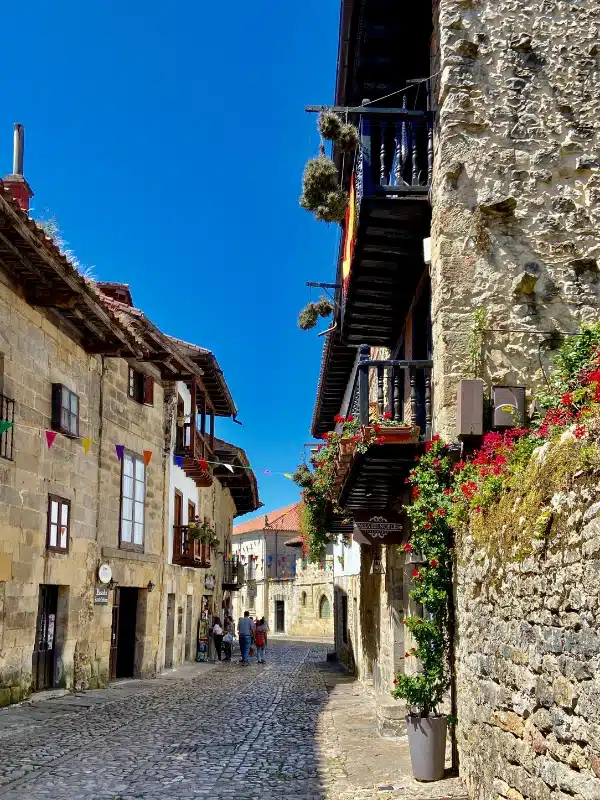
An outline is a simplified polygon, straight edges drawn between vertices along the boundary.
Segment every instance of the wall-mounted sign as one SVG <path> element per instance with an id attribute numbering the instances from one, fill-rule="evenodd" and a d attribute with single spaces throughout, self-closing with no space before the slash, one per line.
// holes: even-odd
<path id="1" fill-rule="evenodd" d="M 98 569 L 98 578 L 101 584 L 107 584 L 111 581 L 112 577 L 112 571 L 111 567 L 107 564 L 102 564 Z"/>
<path id="2" fill-rule="evenodd" d="M 94 605 L 109 605 L 109 587 L 105 585 L 95 585 L 94 590 Z"/>
<path id="3" fill-rule="evenodd" d="M 367 511 L 354 511 L 354 538 L 361 543 L 368 544 L 401 544 L 407 540 L 409 531 L 408 521 L 405 515 L 401 515 L 391 509 L 385 509 L 381 512 Z"/>

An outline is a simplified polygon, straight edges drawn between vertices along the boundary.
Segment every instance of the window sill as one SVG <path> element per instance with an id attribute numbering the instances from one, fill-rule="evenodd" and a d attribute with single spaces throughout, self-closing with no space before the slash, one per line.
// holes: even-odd
<path id="1" fill-rule="evenodd" d="M 102 555 L 104 558 L 123 559 L 128 559 L 148 563 L 160 563 L 161 559 L 161 555 L 146 553 L 139 551 L 106 546 L 102 548 Z"/>

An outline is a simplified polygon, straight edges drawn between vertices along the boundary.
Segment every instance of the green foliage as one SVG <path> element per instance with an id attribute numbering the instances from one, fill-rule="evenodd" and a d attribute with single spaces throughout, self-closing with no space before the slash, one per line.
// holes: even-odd
<path id="1" fill-rule="evenodd" d="M 589 368 L 600 347 L 600 323 L 582 329 L 581 335 L 567 337 L 552 361 L 552 372 L 548 389 L 538 392 L 536 399 L 543 409 L 558 405 L 563 394 L 569 391 L 581 391 L 580 378 L 582 370 Z"/>
<path id="2" fill-rule="evenodd" d="M 359 136 L 358 129 L 353 124 L 342 124 L 339 134 L 336 138 L 336 144 L 340 152 L 350 154 L 354 154 L 359 145 Z"/>
<path id="3" fill-rule="evenodd" d="M 336 140 L 339 136 L 343 125 L 341 117 L 337 114 L 327 109 L 323 109 L 319 114 L 317 121 L 317 127 L 320 134 L 325 140 Z"/>
<path id="4" fill-rule="evenodd" d="M 330 316 L 333 311 L 333 304 L 324 297 L 321 297 L 318 302 L 311 302 L 299 313 L 298 322 L 299 327 L 303 330 L 309 330 L 315 327 L 319 318 L 324 318 Z"/>
<path id="5" fill-rule="evenodd" d="M 474 379 L 483 377 L 483 347 L 486 324 L 487 324 L 487 313 L 485 308 L 481 306 L 474 310 L 474 322 L 469 342 L 469 361 L 471 369 L 471 374 Z"/>
<path id="6" fill-rule="evenodd" d="M 348 201 L 348 194 L 339 188 L 339 179 L 337 169 L 333 161 L 322 153 L 307 162 L 303 177 L 303 189 L 299 204 L 304 208 L 314 213 L 319 220 L 329 222 L 342 221 L 345 215 Z"/>

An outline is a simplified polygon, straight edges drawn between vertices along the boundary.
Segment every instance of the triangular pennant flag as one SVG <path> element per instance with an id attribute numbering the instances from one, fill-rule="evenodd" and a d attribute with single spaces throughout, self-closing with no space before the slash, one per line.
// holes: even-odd
<path id="1" fill-rule="evenodd" d="M 203 459 L 199 459 L 198 462 L 199 465 L 202 470 L 207 471 L 208 471 L 208 465 L 207 461 Z"/>
<path id="2" fill-rule="evenodd" d="M 183 467 L 183 457 L 181 456 L 174 456 L 174 463 L 176 466 Z"/>
<path id="3" fill-rule="evenodd" d="M 144 450 L 143 453 L 144 462 L 146 466 L 148 466 L 152 457 L 152 451 L 146 450 Z"/>
<path id="4" fill-rule="evenodd" d="M 232 465 L 231 464 L 223 463 L 223 466 L 233 473 L 234 471 L 234 469 Z"/>
<path id="5" fill-rule="evenodd" d="M 49 450 L 52 446 L 56 438 L 57 434 L 56 432 L 47 430 L 45 433 L 48 448 Z"/>
<path id="6" fill-rule="evenodd" d="M 286 477 L 288 479 L 293 480 L 293 478 L 291 474 L 287 473 L 283 473 L 284 477 Z"/>
<path id="7" fill-rule="evenodd" d="M 115 447 L 116 454 L 119 461 L 121 461 L 123 456 L 124 450 L 124 445 L 116 444 Z"/>
<path id="8" fill-rule="evenodd" d="M 271 475 L 272 474 L 271 470 L 266 469 L 265 471 L 264 469 L 264 474 L 269 475 Z"/>
<path id="9" fill-rule="evenodd" d="M 85 454 L 87 455 L 88 452 L 92 444 L 92 439 L 88 437 L 83 437 L 82 440 L 82 446 Z"/>
<path id="10" fill-rule="evenodd" d="M 4 433 L 12 427 L 14 426 L 14 422 L 2 421 L 0 421 L 0 435 Z"/>

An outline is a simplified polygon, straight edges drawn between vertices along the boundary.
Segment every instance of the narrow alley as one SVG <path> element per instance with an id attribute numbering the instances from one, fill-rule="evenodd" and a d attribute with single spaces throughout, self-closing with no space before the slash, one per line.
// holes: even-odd
<path id="1" fill-rule="evenodd" d="M 282 640 L 273 644 L 268 665 L 243 669 L 236 663 L 211 666 L 194 665 L 153 680 L 117 682 L 108 689 L 13 706 L 0 712 L 0 799 L 5 800 L 68 800 L 186 800 L 191 797 L 242 798 L 292 798 L 296 800 L 353 800 L 357 798 L 456 798 L 464 796 L 457 778 L 430 785 L 418 784 L 411 778 L 407 744 L 381 740 L 376 733 L 374 716 L 369 699 L 352 679 L 326 662 L 326 645 Z"/>

